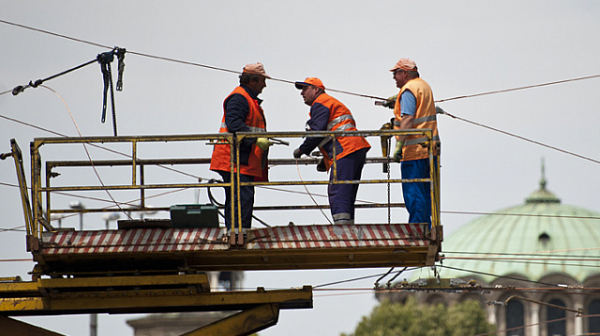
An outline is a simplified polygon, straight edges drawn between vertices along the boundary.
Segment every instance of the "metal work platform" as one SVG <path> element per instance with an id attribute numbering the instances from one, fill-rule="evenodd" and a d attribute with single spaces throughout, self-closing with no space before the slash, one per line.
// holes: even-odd
<path id="1" fill-rule="evenodd" d="M 356 181 L 340 181 L 332 170 L 333 180 L 239 182 L 238 185 L 252 185 L 258 188 L 275 186 L 283 188 L 312 185 L 346 184 L 377 185 L 388 186 L 388 202 L 363 204 L 359 208 L 369 207 L 384 210 L 405 205 L 389 202 L 389 188 L 391 184 L 429 182 L 432 199 L 432 224 L 377 223 L 332 225 L 287 225 L 248 230 L 242 236 L 241 223 L 233 223 L 233 228 L 213 227 L 176 228 L 167 220 L 156 226 L 148 226 L 149 222 L 130 226 L 125 229 L 92 231 L 58 228 L 52 225 L 51 218 L 72 214 L 119 212 L 128 211 L 169 210 L 169 206 L 150 207 L 146 205 L 148 192 L 154 191 L 192 188 L 200 190 L 233 185 L 229 183 L 202 180 L 192 183 L 148 181 L 148 170 L 152 168 L 180 172 L 176 167 L 205 167 L 207 174 L 209 159 L 195 158 L 139 158 L 140 147 L 172 143 L 178 145 L 227 143 L 234 148 L 246 137 L 256 137 L 257 133 L 221 134 L 203 135 L 130 137 L 37 138 L 31 143 L 32 183 L 30 203 L 22 165 L 22 155 L 16 142 L 11 142 L 13 156 L 17 167 L 27 228 L 27 247 L 37 263 L 33 273 L 34 279 L 46 275 L 56 276 L 112 274 L 123 274 L 184 271 L 320 269 L 433 265 L 438 255 L 443 237 L 439 216 L 439 160 L 433 160 L 435 149 L 432 141 L 424 141 L 430 152 L 431 176 L 427 179 L 413 179 L 373 178 Z M 330 137 L 334 142 L 337 136 L 374 136 L 384 144 L 394 135 L 418 133 L 428 140 L 432 137 L 431 130 L 381 131 L 260 133 L 260 136 L 286 138 L 311 136 Z M 63 209 L 55 207 L 53 199 L 67 193 L 73 197 L 90 193 L 106 192 L 110 197 L 109 206 Z M 43 160 L 41 150 L 58 149 L 59 157 L 67 156 L 74 146 L 83 146 L 87 153 L 93 148 L 108 151 L 110 155 L 117 153 L 118 159 L 88 160 Z M 72 174 L 73 170 L 94 171 L 100 181 L 95 183 L 56 185 L 63 179 L 63 174 Z M 257 206 L 254 211 L 309 210 L 328 208 L 328 205 L 293 205 L 280 203 L 269 206 Z M 290 165 L 310 165 L 318 163 L 316 158 L 298 160 L 280 159 L 268 160 L 272 167 Z M 102 169 L 119 169 L 120 182 L 106 183 L 101 180 L 97 170 Z M 367 158 L 367 164 L 381 163 L 389 170 L 391 162 L 388 156 Z M 131 207 L 131 201 L 123 201 L 116 195 L 134 192 L 140 196 Z M 131 155 L 122 152 L 123 146 L 131 148 Z M 121 146 L 121 151 L 117 151 L 106 145 Z M 240 189 L 230 188 L 234 196 Z M 231 157 L 232 167 L 238 161 Z M 189 174 L 182 173 L 184 179 L 189 179 Z M 387 154 L 387 147 L 383 146 L 383 154 Z"/>

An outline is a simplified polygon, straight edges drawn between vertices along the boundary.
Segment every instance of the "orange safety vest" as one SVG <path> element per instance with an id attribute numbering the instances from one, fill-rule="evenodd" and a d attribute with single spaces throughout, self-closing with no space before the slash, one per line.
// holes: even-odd
<path id="1" fill-rule="evenodd" d="M 438 132 L 436 113 L 432 90 L 428 84 L 420 78 L 415 78 L 407 82 L 401 89 L 397 97 L 394 109 L 394 113 L 397 121 L 401 119 L 401 112 L 400 99 L 403 92 L 408 90 L 416 97 L 416 111 L 413 123 L 413 129 L 433 129 L 433 141 L 439 144 L 440 138 Z M 429 156 L 427 147 L 421 146 L 421 143 L 427 142 L 428 138 L 418 134 L 408 136 L 404 144 L 403 151 L 403 160 L 408 161 L 428 158 Z M 399 125 L 394 124 L 394 129 L 399 129 Z M 434 151 L 434 156 L 438 153 Z"/>
<path id="2" fill-rule="evenodd" d="M 327 131 L 357 131 L 355 121 L 349 109 L 336 99 L 323 92 L 315 100 L 312 104 L 319 103 L 330 110 Z M 354 137 L 336 137 L 336 158 L 340 159 L 352 153 L 364 148 L 370 148 L 369 144 L 365 138 L 360 136 Z M 319 149 L 323 155 L 326 168 L 329 169 L 332 163 L 333 152 L 332 139 L 327 136 L 319 145 Z"/>
<path id="3" fill-rule="evenodd" d="M 224 133 L 228 132 L 227 126 L 225 122 L 226 113 L 225 104 L 231 95 L 240 94 L 244 96 L 248 102 L 249 110 L 245 123 L 253 132 L 266 132 L 266 123 L 263 110 L 259 105 L 257 100 L 252 98 L 244 88 L 238 86 L 233 91 L 225 100 L 223 105 L 224 113 L 219 133 Z M 256 144 L 252 144 L 247 164 L 240 163 L 241 174 L 254 176 L 259 178 L 257 180 L 265 181 L 268 179 L 267 158 L 267 153 L 259 148 Z M 215 144 L 212 156 L 210 170 L 231 171 L 230 144 Z M 236 170 L 234 162 L 234 172 Z"/>

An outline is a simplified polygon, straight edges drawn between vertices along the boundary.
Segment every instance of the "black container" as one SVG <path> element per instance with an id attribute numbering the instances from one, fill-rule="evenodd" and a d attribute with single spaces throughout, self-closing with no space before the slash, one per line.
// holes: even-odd
<path id="1" fill-rule="evenodd" d="M 172 227 L 177 228 L 210 228 L 219 227 L 217 206 L 210 204 L 187 204 L 185 205 L 174 205 L 170 207 L 170 212 Z"/>

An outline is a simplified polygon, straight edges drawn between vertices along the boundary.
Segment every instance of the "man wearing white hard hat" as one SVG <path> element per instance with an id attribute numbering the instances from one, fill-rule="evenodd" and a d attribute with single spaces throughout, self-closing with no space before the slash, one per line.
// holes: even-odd
<path id="1" fill-rule="evenodd" d="M 428 83 L 421 79 L 415 61 L 403 57 L 390 69 L 397 86 L 400 90 L 394 106 L 394 129 L 433 129 L 434 148 L 439 148 L 439 137 L 436 116 L 436 111 L 432 91 Z M 427 148 L 420 145 L 429 139 L 419 134 L 407 136 L 398 136 L 394 156 L 394 160 L 401 163 L 402 179 L 430 178 L 429 154 Z M 431 198 L 429 182 L 418 182 L 416 183 L 404 183 L 402 187 L 404 200 L 409 216 L 409 223 L 427 223 L 431 225 Z M 438 153 L 434 153 L 436 162 Z"/>

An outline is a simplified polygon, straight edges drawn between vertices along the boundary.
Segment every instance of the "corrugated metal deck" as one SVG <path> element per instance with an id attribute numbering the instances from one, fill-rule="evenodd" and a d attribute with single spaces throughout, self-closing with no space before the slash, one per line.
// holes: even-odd
<path id="1" fill-rule="evenodd" d="M 139 272 L 231 270 L 268 270 L 346 268 L 404 266 L 424 266 L 432 264 L 437 255 L 439 245 L 433 240 L 426 224 L 368 224 L 352 225 L 337 225 L 283 226 L 248 230 L 243 245 L 232 245 L 224 238 L 225 228 L 142 228 L 94 231 L 70 231 L 44 232 L 39 251 L 33 251 L 40 274 L 81 274 L 115 272 Z"/>

